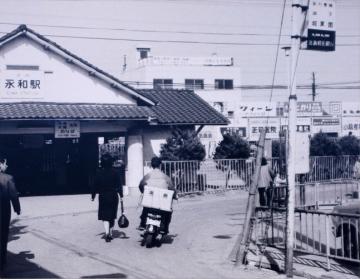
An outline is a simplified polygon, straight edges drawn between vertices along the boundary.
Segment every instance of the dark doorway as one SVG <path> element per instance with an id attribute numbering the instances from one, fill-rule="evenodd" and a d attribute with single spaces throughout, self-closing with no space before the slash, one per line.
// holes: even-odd
<path id="1" fill-rule="evenodd" d="M 95 134 L 81 134 L 81 138 L 68 138 L 62 139 L 54 138 L 53 134 L 10 135 L 0 135 L 0 151 L 4 153 L 8 160 L 9 167 L 8 172 L 14 176 L 17 188 L 22 196 L 35 195 L 49 195 L 90 193 L 94 174 L 99 166 L 99 137 L 104 135 Z M 111 137 L 105 137 L 105 143 Z"/>

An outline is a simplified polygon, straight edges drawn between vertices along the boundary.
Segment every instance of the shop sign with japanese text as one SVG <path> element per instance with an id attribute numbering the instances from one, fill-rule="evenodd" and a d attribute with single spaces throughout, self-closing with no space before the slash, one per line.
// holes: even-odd
<path id="1" fill-rule="evenodd" d="M 279 118 L 252 118 L 254 119 L 249 119 L 249 140 L 252 141 L 257 141 L 259 138 L 260 132 L 264 129 L 266 129 L 266 139 L 275 139 L 279 138 L 280 121 Z"/>
<path id="2" fill-rule="evenodd" d="M 336 35 L 335 22 L 335 0 L 314 0 L 312 1 L 308 1 L 308 7 L 306 25 L 305 32 L 307 39 L 306 49 L 310 50 L 325 51 L 335 51 L 335 39 Z"/>
<path id="3" fill-rule="evenodd" d="M 3 72 L 1 80 L 0 99 L 22 99 L 26 100 L 33 99 L 43 99 L 43 72 L 39 71 L 12 70 L 11 70 L 7 70 Z"/>
<path id="4" fill-rule="evenodd" d="M 311 118 L 309 117 L 298 117 L 296 121 L 297 130 L 296 131 L 300 133 L 310 133 L 311 131 Z M 288 129 L 288 118 L 282 118 L 280 119 L 281 125 L 281 131 L 289 130 Z"/>
<path id="5" fill-rule="evenodd" d="M 321 102 L 297 102 L 297 116 L 321 116 L 322 114 L 322 106 Z M 284 115 L 287 116 L 289 111 L 288 103 L 286 103 L 284 107 Z"/>
<path id="6" fill-rule="evenodd" d="M 356 116 L 360 117 L 360 103 L 358 102 L 351 102 L 353 103 L 347 102 L 343 102 L 342 105 L 342 116 Z"/>
<path id="7" fill-rule="evenodd" d="M 340 118 L 330 117 L 328 118 L 313 118 L 313 122 L 312 133 L 324 132 L 325 133 L 340 133 L 341 129 L 340 120 Z"/>
<path id="8" fill-rule="evenodd" d="M 237 135 L 241 137 L 246 137 L 246 128 L 244 127 L 223 127 L 221 128 L 220 129 L 222 135 L 228 134 L 231 135 Z"/>
<path id="9" fill-rule="evenodd" d="M 79 138 L 80 136 L 80 121 L 56 121 L 55 124 L 55 138 Z"/>
<path id="10" fill-rule="evenodd" d="M 309 50 L 330 51 L 334 51 L 335 49 L 335 31 L 321 30 L 312 29 L 308 29 L 307 45 L 307 49 Z"/>
<path id="11" fill-rule="evenodd" d="M 355 136 L 360 137 L 360 117 L 343 117 L 342 120 L 342 135 L 345 136 L 350 134 L 348 133 L 350 133 Z"/>
<path id="12" fill-rule="evenodd" d="M 261 117 L 276 116 L 276 112 L 277 104 L 274 102 L 266 102 L 268 103 L 260 102 L 251 102 L 247 103 L 242 103 L 239 108 L 239 112 L 240 116 L 245 117 Z"/>

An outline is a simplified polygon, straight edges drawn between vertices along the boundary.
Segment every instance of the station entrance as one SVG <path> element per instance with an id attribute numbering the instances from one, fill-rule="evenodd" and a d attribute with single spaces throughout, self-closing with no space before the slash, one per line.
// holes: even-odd
<path id="1" fill-rule="evenodd" d="M 0 150 L 7 158 L 9 167 L 7 173 L 13 175 L 15 180 L 16 186 L 21 196 L 42 195 L 52 195 L 90 193 L 93 186 L 94 176 L 99 165 L 101 155 L 107 152 L 111 154 L 114 158 L 114 167 L 118 168 L 124 179 L 125 173 L 125 135 L 117 133 L 90 133 L 82 135 L 78 138 L 55 138 L 53 134 L 33 134 L 11 135 L 0 135 Z"/>

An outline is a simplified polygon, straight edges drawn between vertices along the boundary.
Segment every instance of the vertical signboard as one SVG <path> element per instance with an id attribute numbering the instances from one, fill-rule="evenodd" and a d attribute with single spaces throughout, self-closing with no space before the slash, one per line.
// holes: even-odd
<path id="1" fill-rule="evenodd" d="M 327 51 L 335 51 L 335 39 L 336 35 L 335 28 L 335 0 L 309 0 L 309 6 L 307 20 L 307 29 L 305 33 L 307 37 L 306 49 L 310 50 Z"/>
<path id="2" fill-rule="evenodd" d="M 301 174 L 308 173 L 309 171 L 310 164 L 309 160 L 310 156 L 310 143 L 309 134 L 307 133 L 296 133 L 296 138 L 295 159 L 295 171 L 297 174 Z"/>

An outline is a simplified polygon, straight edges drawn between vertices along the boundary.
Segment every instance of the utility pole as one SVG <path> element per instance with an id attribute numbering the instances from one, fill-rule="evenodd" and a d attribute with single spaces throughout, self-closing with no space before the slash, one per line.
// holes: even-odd
<path id="1" fill-rule="evenodd" d="M 236 264 L 244 262 L 247 250 L 247 246 L 249 245 L 253 224 L 254 226 L 253 219 L 255 214 L 256 196 L 259 176 L 260 176 L 261 161 L 264 153 L 264 149 L 266 132 L 266 127 L 261 131 L 257 149 L 255 170 L 254 172 L 249 190 L 249 194 L 247 203 L 245 220 L 242 232 L 236 242 L 235 248 L 231 253 L 231 258 Z"/>
<path id="2" fill-rule="evenodd" d="M 287 167 L 288 187 L 287 217 L 286 236 L 286 256 L 285 269 L 287 277 L 293 278 L 293 257 L 294 235 L 295 201 L 295 156 L 296 134 L 296 120 L 297 108 L 296 85 L 296 71 L 300 49 L 301 37 L 300 31 L 301 27 L 302 6 L 299 0 L 292 0 L 292 21 L 291 44 L 291 64 L 290 69 L 291 75 L 289 91 L 289 107 L 288 140 L 289 138 L 288 147 Z"/>
<path id="3" fill-rule="evenodd" d="M 316 93 L 316 89 L 315 76 L 315 72 L 313 72 L 312 75 L 312 99 L 313 103 L 315 101 Z"/>

